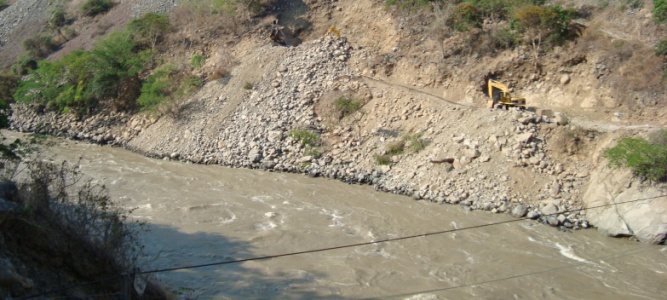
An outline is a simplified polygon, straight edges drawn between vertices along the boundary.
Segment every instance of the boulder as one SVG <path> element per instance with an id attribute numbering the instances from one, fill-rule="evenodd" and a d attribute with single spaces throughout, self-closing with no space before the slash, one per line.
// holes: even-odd
<path id="1" fill-rule="evenodd" d="M 526 216 L 528 210 L 526 206 L 522 204 L 517 204 L 519 205 L 514 206 L 511 211 L 511 215 L 518 218 L 522 218 L 522 217 Z"/>
<path id="2" fill-rule="evenodd" d="M 544 215 L 553 215 L 557 213 L 558 212 L 558 208 L 555 204 L 551 203 L 550 203 L 541 209 L 541 213 Z"/>
<path id="3" fill-rule="evenodd" d="M 648 185 L 640 183 L 632 175 L 631 171 L 627 170 L 611 169 L 603 165 L 592 172 L 589 185 L 583 194 L 584 207 L 588 208 L 586 215 L 589 222 L 604 234 L 617 237 L 633 236 L 642 242 L 655 244 L 664 243 L 667 237 L 667 198 L 664 194 L 665 184 Z"/>
<path id="4" fill-rule="evenodd" d="M 529 132 L 524 132 L 526 133 L 522 133 L 516 136 L 516 141 L 520 143 L 528 143 L 533 137 L 533 133 Z"/>
<path id="5" fill-rule="evenodd" d="M 560 79 L 560 83 L 564 85 L 568 84 L 570 81 L 570 76 L 567 74 L 563 74 Z"/>

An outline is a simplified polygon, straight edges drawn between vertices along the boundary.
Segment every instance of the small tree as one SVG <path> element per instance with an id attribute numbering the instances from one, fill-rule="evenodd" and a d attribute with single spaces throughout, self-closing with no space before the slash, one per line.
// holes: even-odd
<path id="1" fill-rule="evenodd" d="M 466 31 L 472 28 L 481 28 L 482 24 L 481 14 L 477 8 L 472 4 L 467 2 L 463 2 L 456 5 L 450 17 L 447 22 L 449 26 L 458 31 Z"/>
<path id="2" fill-rule="evenodd" d="M 563 41 L 569 30 L 569 24 L 572 16 L 575 12 L 571 10 L 565 10 L 558 6 L 546 6 L 528 5 L 516 12 L 514 16 L 514 22 L 520 31 L 524 33 L 526 41 L 533 47 L 534 61 L 537 68 L 539 55 L 545 42 L 551 45 L 559 44 Z"/>
<path id="3" fill-rule="evenodd" d="M 139 18 L 133 20 L 126 26 L 131 33 L 135 41 L 141 44 L 149 45 L 151 49 L 154 49 L 158 42 L 160 42 L 166 33 L 170 30 L 171 26 L 168 16 L 164 14 L 156 13 L 148 13 Z"/>
<path id="4" fill-rule="evenodd" d="M 637 175 L 652 181 L 663 181 L 667 180 L 667 130 L 662 129 L 652 134 L 649 140 L 641 138 L 624 138 L 620 139 L 617 145 L 604 151 L 603 156 L 609 159 L 609 165 L 615 167 L 628 167 Z"/>

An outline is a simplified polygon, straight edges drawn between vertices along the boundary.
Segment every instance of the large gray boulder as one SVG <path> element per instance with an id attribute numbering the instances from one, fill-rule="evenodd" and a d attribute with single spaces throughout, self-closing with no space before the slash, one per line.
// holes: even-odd
<path id="1" fill-rule="evenodd" d="M 586 208 L 590 208 L 587 212 L 588 221 L 606 235 L 618 237 L 627 236 L 633 236 L 642 242 L 655 244 L 664 243 L 667 237 L 667 195 L 667 186 L 663 184 L 640 183 L 629 170 L 619 169 L 612 169 L 605 166 L 601 166 L 591 174 L 590 183 L 583 195 L 583 201 Z M 623 205 L 618 203 L 631 202 Z M 647 199 L 640 201 L 633 200 Z"/>

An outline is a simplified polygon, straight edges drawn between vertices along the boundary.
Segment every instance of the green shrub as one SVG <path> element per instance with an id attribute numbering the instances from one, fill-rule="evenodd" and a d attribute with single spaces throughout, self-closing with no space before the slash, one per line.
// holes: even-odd
<path id="1" fill-rule="evenodd" d="M 306 147 L 314 147 L 318 145 L 319 143 L 319 135 L 316 134 L 307 130 L 301 129 L 295 129 L 291 131 L 290 132 L 290 136 L 300 143 L 302 145 Z"/>
<path id="2" fill-rule="evenodd" d="M 143 45 L 149 46 L 150 48 L 154 48 L 163 38 L 166 33 L 170 30 L 171 26 L 168 15 L 159 13 L 146 13 L 141 17 L 133 20 L 128 23 L 127 28 L 132 35 L 134 40 Z"/>
<path id="3" fill-rule="evenodd" d="M 30 70 L 35 70 L 38 66 L 38 61 L 33 58 L 22 54 L 12 66 L 11 69 L 12 73 L 19 76 L 27 75 L 28 74 Z"/>
<path id="4" fill-rule="evenodd" d="M 40 61 L 36 70 L 30 71 L 30 76 L 20 82 L 17 90 L 14 95 L 16 101 L 27 103 L 39 103 L 45 105 L 47 109 L 66 111 L 74 109 L 78 112 L 88 112 L 99 104 L 111 105 L 118 109 L 128 109 L 132 107 L 141 90 L 138 78 L 138 74 L 144 70 L 146 61 L 151 57 L 151 52 L 142 52 L 138 53 L 134 51 L 136 44 L 126 32 L 121 31 L 110 34 L 107 38 L 98 41 L 91 51 L 75 51 L 53 62 L 45 61 Z M 104 100 L 109 102 L 100 102 Z"/>
<path id="5" fill-rule="evenodd" d="M 6 1 L 7 0 L 0 0 L 0 11 L 4 10 L 5 8 L 9 6 Z"/>
<path id="6" fill-rule="evenodd" d="M 641 138 L 621 138 L 615 147 L 605 149 L 603 156 L 609 160 L 609 165 L 615 167 L 626 167 L 631 169 L 635 175 L 639 176 L 652 181 L 663 181 L 667 180 L 667 130 L 663 129 L 652 134 L 649 140 Z"/>
<path id="7" fill-rule="evenodd" d="M 667 0 L 653 0 L 653 7 L 651 11 L 652 15 L 653 15 L 653 19 L 656 24 L 663 23 L 667 23 Z"/>
<path id="8" fill-rule="evenodd" d="M 204 64 L 206 59 L 206 57 L 200 54 L 195 54 L 191 57 L 190 64 L 193 69 L 197 69 L 201 68 Z"/>
<path id="9" fill-rule="evenodd" d="M 252 90 L 254 86 L 253 85 L 252 83 L 248 82 L 245 83 L 243 88 L 246 90 Z"/>
<path id="10" fill-rule="evenodd" d="M 197 89 L 203 86 L 204 83 L 201 78 L 194 76 L 190 76 L 186 78 L 185 78 L 179 88 L 179 92 L 178 95 L 181 96 L 186 96 L 190 94 Z"/>
<path id="11" fill-rule="evenodd" d="M 375 155 L 374 158 L 377 164 L 380 165 L 390 165 L 392 162 L 390 156 L 386 155 Z"/>
<path id="12" fill-rule="evenodd" d="M 64 9 L 61 5 L 57 5 L 51 12 L 51 16 L 49 20 L 49 26 L 52 28 L 59 28 L 67 24 L 67 17 L 66 13 Z"/>
<path id="13" fill-rule="evenodd" d="M 448 25 L 454 29 L 458 31 L 466 31 L 472 28 L 482 28 L 482 20 L 481 15 L 477 8 L 472 4 L 467 2 L 463 2 L 456 5 L 452 13 L 447 21 Z"/>
<path id="14" fill-rule="evenodd" d="M 137 100 L 138 103 L 142 110 L 149 110 L 155 108 L 170 96 L 175 90 L 175 83 L 173 82 L 174 68 L 168 64 L 164 66 L 161 66 L 155 69 L 153 73 L 142 86 L 141 90 L 141 94 Z"/>
<path id="15" fill-rule="evenodd" d="M 18 85 L 19 77 L 12 74 L 0 74 L 0 128 L 6 128 L 9 124 L 8 125 L 9 108 L 10 110 L 9 103 L 13 103 L 13 95 Z"/>
<path id="16" fill-rule="evenodd" d="M 504 49 L 511 48 L 521 43 L 521 39 L 518 33 L 514 30 L 508 27 L 502 27 L 495 31 L 494 38 L 494 46 L 497 48 Z"/>
<path id="17" fill-rule="evenodd" d="M 655 47 L 655 51 L 656 55 L 661 56 L 667 56 L 667 39 L 662 39 L 664 40 L 659 41 L 657 45 Z"/>
<path id="18" fill-rule="evenodd" d="M 561 44 L 567 38 L 571 35 L 571 28 L 570 23 L 572 19 L 578 15 L 577 9 L 564 9 L 559 6 L 545 6 L 529 5 L 520 9 L 515 13 L 512 21 L 518 30 L 524 33 L 530 43 L 535 44 L 539 47 L 539 42 L 549 46 L 553 46 Z"/>
<path id="19" fill-rule="evenodd" d="M 136 100 L 142 110 L 153 110 L 166 102 L 172 101 L 188 95 L 198 88 L 202 86 L 203 82 L 200 78 L 192 76 L 186 77 L 182 71 L 177 69 L 170 65 L 164 65 L 155 69 L 142 86 L 140 95 Z"/>
<path id="20" fill-rule="evenodd" d="M 404 139 L 406 142 L 406 147 L 410 152 L 414 153 L 418 152 L 422 150 L 426 147 L 427 143 L 427 141 L 421 137 L 423 137 L 423 133 L 415 133 L 413 134 L 409 134 L 404 137 Z"/>
<path id="21" fill-rule="evenodd" d="M 355 112 L 359 111 L 363 105 L 362 100 L 357 100 L 350 98 L 346 98 L 343 97 L 336 99 L 334 103 L 336 111 L 338 111 L 343 118 L 348 116 Z"/>
<path id="22" fill-rule="evenodd" d="M 487 17 L 493 19 L 509 19 L 512 12 L 513 12 L 519 8 L 528 5 L 542 5 L 546 2 L 543 0 L 468 0 L 464 2 L 469 2 L 473 4 L 478 9 L 480 13 L 483 17 Z"/>
<path id="23" fill-rule="evenodd" d="M 95 16 L 104 13 L 108 11 L 112 8 L 113 4 L 111 0 L 87 0 L 82 4 L 80 8 L 81 12 L 84 16 Z"/>
<path id="24" fill-rule="evenodd" d="M 41 34 L 37 34 L 26 39 L 23 43 L 24 48 L 28 53 L 30 57 L 35 58 L 43 58 L 47 56 L 53 52 L 58 49 L 59 45 L 55 43 L 51 35 Z"/>

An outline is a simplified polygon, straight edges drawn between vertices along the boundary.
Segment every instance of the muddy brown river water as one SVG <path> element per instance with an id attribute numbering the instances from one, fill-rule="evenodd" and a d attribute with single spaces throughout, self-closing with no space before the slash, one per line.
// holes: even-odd
<path id="1" fill-rule="evenodd" d="M 663 299 L 667 293 L 667 247 L 646 245 L 621 239 L 602 237 L 595 229 L 566 233 L 528 220 L 500 225 L 385 243 L 233 264 L 159 273 L 154 276 L 184 297 L 207 299 L 472 299 Z M 188 164 L 147 158 L 122 149 L 59 140 L 51 150 L 55 158 L 75 161 L 80 157 L 83 172 L 109 187 L 112 198 L 123 207 L 134 208 L 133 218 L 146 221 L 151 229 L 140 237 L 147 249 L 141 259 L 142 270 L 169 268 L 345 245 L 504 221 L 511 217 L 483 212 L 468 212 L 457 206 L 439 205 L 374 191 L 371 187 L 350 185 L 335 181 L 309 178 L 301 175 Z"/>

